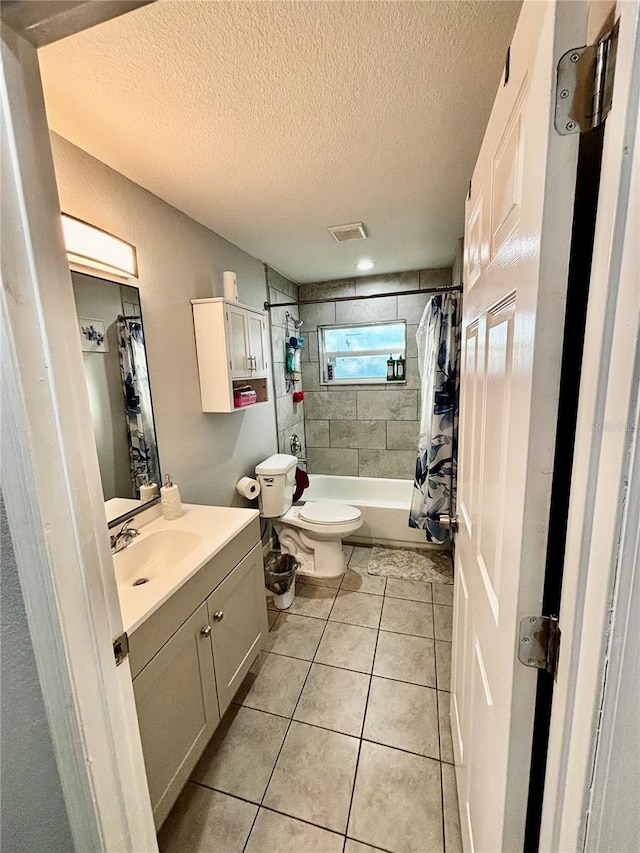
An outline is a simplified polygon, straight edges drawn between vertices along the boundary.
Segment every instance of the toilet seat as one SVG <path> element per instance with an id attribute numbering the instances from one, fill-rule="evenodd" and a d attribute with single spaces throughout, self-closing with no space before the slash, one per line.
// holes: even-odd
<path id="1" fill-rule="evenodd" d="M 359 520 L 361 516 L 360 510 L 354 507 L 348 505 L 333 503 L 320 503 L 308 502 L 298 509 L 298 515 L 302 520 L 311 524 L 324 525 L 336 525 L 343 524 Z"/>

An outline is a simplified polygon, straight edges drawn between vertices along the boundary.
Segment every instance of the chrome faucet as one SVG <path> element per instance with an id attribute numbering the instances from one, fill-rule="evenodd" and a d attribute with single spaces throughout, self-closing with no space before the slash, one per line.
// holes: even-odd
<path id="1" fill-rule="evenodd" d="M 134 528 L 129 527 L 133 519 L 129 518 L 124 523 L 119 532 L 110 536 L 111 553 L 113 554 L 117 553 L 125 548 L 130 544 L 132 540 L 140 534 L 140 531 Z"/>

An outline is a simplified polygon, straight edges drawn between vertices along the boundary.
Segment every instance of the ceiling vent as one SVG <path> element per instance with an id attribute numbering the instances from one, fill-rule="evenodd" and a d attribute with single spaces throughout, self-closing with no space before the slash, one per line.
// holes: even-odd
<path id="1" fill-rule="evenodd" d="M 328 230 L 332 235 L 336 241 L 340 243 L 350 241 L 366 239 L 368 236 L 366 229 L 363 223 L 354 223 L 352 224 L 329 227 Z"/>

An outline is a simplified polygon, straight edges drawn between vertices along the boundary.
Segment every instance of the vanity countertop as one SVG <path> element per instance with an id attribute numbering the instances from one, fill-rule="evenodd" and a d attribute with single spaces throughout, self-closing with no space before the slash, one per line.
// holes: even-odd
<path id="1" fill-rule="evenodd" d="M 128 546 L 114 556 L 114 565 L 124 630 L 130 634 L 138 627 L 246 527 L 259 517 L 259 511 L 252 509 L 183 504 L 183 517 L 169 522 L 159 517 L 140 528 L 140 535 Z M 134 586 L 135 580 L 144 582 Z"/>

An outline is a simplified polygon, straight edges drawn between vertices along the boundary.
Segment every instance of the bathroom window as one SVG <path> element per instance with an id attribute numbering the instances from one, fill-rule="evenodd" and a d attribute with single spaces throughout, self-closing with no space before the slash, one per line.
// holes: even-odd
<path id="1" fill-rule="evenodd" d="M 326 326 L 318 328 L 320 383 L 327 385 L 370 384 L 387 383 L 387 363 L 390 356 L 395 360 L 401 357 L 406 359 L 406 324 L 403 320 L 384 323 L 355 324 L 338 326 Z"/>

